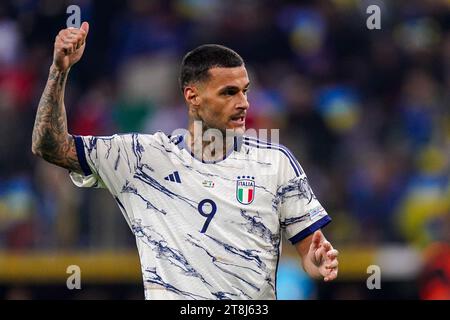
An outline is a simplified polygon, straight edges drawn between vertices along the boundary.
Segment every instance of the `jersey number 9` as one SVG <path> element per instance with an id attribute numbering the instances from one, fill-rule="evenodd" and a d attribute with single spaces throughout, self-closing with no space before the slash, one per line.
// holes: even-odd
<path id="1" fill-rule="evenodd" d="M 207 229 L 217 210 L 217 206 L 216 204 L 213 200 L 209 199 L 203 199 L 198 205 L 198 210 L 200 214 L 204 217 L 206 217 L 206 220 L 200 232 L 205 233 Z"/>

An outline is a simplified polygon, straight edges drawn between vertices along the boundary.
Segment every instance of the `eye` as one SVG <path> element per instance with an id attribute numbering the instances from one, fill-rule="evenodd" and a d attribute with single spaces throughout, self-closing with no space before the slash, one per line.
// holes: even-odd
<path id="1" fill-rule="evenodd" d="M 236 90 L 232 89 L 227 89 L 222 93 L 225 95 L 231 96 L 236 94 Z"/>

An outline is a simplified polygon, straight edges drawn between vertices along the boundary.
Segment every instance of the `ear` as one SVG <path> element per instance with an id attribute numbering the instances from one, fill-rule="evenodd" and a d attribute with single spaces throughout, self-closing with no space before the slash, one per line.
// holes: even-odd
<path id="1" fill-rule="evenodd" d="M 186 86 L 184 90 L 184 95 L 185 99 L 188 103 L 188 104 L 192 106 L 197 107 L 200 105 L 200 100 L 201 100 L 199 95 L 198 88 L 194 86 Z"/>

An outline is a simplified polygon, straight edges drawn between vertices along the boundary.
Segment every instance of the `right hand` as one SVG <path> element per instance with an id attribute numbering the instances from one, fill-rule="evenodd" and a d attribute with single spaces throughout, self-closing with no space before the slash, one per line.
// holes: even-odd
<path id="1" fill-rule="evenodd" d="M 54 45 L 53 64 L 58 70 L 62 71 L 66 71 L 73 65 L 80 60 L 82 56 L 85 49 L 86 39 L 87 35 L 89 31 L 89 25 L 87 22 L 83 22 L 79 30 L 73 27 L 64 29 L 60 31 L 56 37 Z"/>

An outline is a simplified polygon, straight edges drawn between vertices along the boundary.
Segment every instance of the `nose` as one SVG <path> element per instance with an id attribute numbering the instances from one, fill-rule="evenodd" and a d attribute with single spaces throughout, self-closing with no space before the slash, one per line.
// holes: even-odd
<path id="1" fill-rule="evenodd" d="M 240 95 L 240 100 L 238 106 L 239 109 L 242 109 L 247 110 L 249 107 L 249 103 L 247 97 L 247 95 L 245 93 L 241 92 Z"/>

